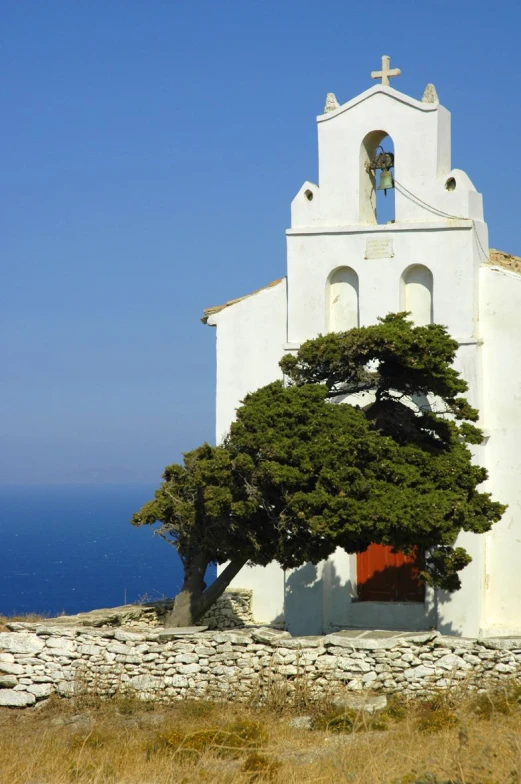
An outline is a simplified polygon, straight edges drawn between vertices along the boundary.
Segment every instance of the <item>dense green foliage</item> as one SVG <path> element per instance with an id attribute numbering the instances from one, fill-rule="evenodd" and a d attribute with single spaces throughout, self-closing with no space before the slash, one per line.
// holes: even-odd
<path id="1" fill-rule="evenodd" d="M 476 488 L 488 477 L 484 468 L 474 464 L 468 444 L 480 444 L 483 435 L 472 423 L 479 416 L 462 395 L 468 387 L 452 365 L 458 345 L 439 324 L 414 328 L 402 313 L 383 318 L 378 325 L 319 337 L 303 344 L 296 356 L 286 356 L 280 363 L 290 383 L 275 382 L 247 396 L 222 446 L 204 445 L 184 456 L 184 465 L 168 466 L 155 498 L 133 517 L 134 524 L 162 522 L 161 532 L 172 539 L 187 569 L 197 556 L 204 563 L 234 561 L 235 573 L 247 562 L 264 565 L 274 559 L 285 567 L 296 567 L 308 561 L 317 563 L 340 546 L 349 552 L 363 551 L 372 542 L 387 544 L 407 552 L 416 546 L 426 553 L 424 580 L 452 591 L 460 585 L 458 573 L 470 560 L 467 552 L 453 545 L 460 530 L 482 533 L 501 517 L 504 507 Z"/>

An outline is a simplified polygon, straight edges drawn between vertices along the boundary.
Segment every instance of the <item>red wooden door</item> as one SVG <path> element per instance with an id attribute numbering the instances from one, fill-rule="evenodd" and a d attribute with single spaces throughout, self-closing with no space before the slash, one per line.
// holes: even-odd
<path id="1" fill-rule="evenodd" d="M 424 602 L 425 588 L 417 577 L 422 568 L 422 559 L 418 553 L 408 556 L 401 553 L 393 553 L 391 547 L 379 544 L 372 544 L 362 553 L 357 553 L 357 587 L 359 599 L 365 601 L 380 601 L 391 602 L 395 601 Z"/>

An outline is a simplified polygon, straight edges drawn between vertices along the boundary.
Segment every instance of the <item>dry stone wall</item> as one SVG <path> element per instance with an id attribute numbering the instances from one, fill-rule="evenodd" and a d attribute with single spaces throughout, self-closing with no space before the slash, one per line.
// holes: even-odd
<path id="1" fill-rule="evenodd" d="M 148 627 L 137 629 L 56 626 L 50 622 L 41 624 L 13 623 L 8 625 L 9 631 L 0 633 L 0 706 L 19 707 L 31 706 L 55 693 L 65 696 L 87 689 L 108 696 L 125 689 L 142 698 L 164 701 L 175 699 L 213 697 L 244 700 L 273 680 L 283 679 L 291 685 L 299 678 L 305 678 L 317 693 L 337 691 L 420 694 L 448 688 L 454 683 L 467 682 L 472 688 L 482 688 L 521 675 L 521 638 L 473 640 L 441 636 L 437 633 L 340 632 L 321 637 L 293 638 L 286 632 L 268 628 L 248 628 L 234 632 L 203 630 L 170 630 Z"/>
<path id="2" fill-rule="evenodd" d="M 70 627 L 74 626 L 83 627 L 106 628 L 122 627 L 129 628 L 155 628 L 164 626 L 166 616 L 173 606 L 173 599 L 145 602 L 95 610 L 71 616 L 60 616 L 52 620 L 53 625 Z M 233 629 L 255 624 L 252 612 L 252 589 L 245 589 L 235 588 L 226 591 L 220 596 L 207 614 L 201 619 L 201 623 L 211 629 Z"/>

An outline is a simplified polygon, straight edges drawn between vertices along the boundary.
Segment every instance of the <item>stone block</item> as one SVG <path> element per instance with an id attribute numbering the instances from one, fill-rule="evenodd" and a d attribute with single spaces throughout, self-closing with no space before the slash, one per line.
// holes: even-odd
<path id="1" fill-rule="evenodd" d="M 176 664 L 194 664 L 199 661 L 199 656 L 195 653 L 179 653 L 174 660 Z"/>
<path id="2" fill-rule="evenodd" d="M 179 688 L 184 688 L 188 687 L 188 679 L 181 675 L 177 674 L 172 676 L 171 683 L 172 687 Z"/>
<path id="3" fill-rule="evenodd" d="M 42 654 L 42 657 L 59 657 L 71 659 L 75 659 L 81 656 L 74 650 L 67 648 L 55 647 L 45 649 L 45 654 Z"/>
<path id="4" fill-rule="evenodd" d="M 277 670 L 283 675 L 290 676 L 294 676 L 298 675 L 299 671 L 296 665 L 290 664 L 285 665 L 280 665 Z"/>
<path id="5" fill-rule="evenodd" d="M 28 686 L 27 691 L 35 696 L 37 700 L 42 699 L 48 697 L 53 693 L 54 689 L 53 685 L 49 683 L 41 683 Z"/>
<path id="6" fill-rule="evenodd" d="M 130 681 L 131 686 L 138 691 L 147 691 L 156 690 L 162 687 L 162 681 L 158 678 L 154 676 L 144 675 L 138 675 L 131 678 Z"/>
<path id="7" fill-rule="evenodd" d="M 5 652 L 13 654 L 33 654 L 41 652 L 45 644 L 35 633 L 13 632 L 0 632 L 0 649 Z"/>
<path id="8" fill-rule="evenodd" d="M 18 679 L 13 675 L 0 675 L 0 689 L 10 689 L 16 687 L 18 684 Z"/>
<path id="9" fill-rule="evenodd" d="M 487 648 L 498 650 L 517 650 L 521 649 L 521 637 L 513 637 L 509 638 L 505 637 L 497 637 L 480 640 L 480 643 Z"/>
<path id="10" fill-rule="evenodd" d="M 181 664 L 177 665 L 177 670 L 179 674 L 187 675 L 188 674 L 194 674 L 199 673 L 201 669 L 200 665 L 195 663 L 189 664 Z"/>
<path id="11" fill-rule="evenodd" d="M 452 682 L 450 679 L 445 678 L 441 678 L 435 682 L 436 687 L 441 688 L 448 688 L 450 687 Z"/>
<path id="12" fill-rule="evenodd" d="M 0 675 L 4 674 L 23 675 L 24 669 L 21 664 L 6 662 L 0 662 Z"/>
<path id="13" fill-rule="evenodd" d="M 145 635 L 135 632 L 130 632 L 118 629 L 114 633 L 114 639 L 118 641 L 125 642 L 127 641 L 132 642 L 145 642 Z"/>
<path id="14" fill-rule="evenodd" d="M 408 669 L 404 671 L 404 677 L 408 680 L 413 680 L 420 679 L 436 675 L 435 674 L 435 669 L 424 665 L 420 665 L 415 667 Z"/>
<path id="15" fill-rule="evenodd" d="M 79 645 L 78 652 L 83 656 L 96 656 L 101 654 L 102 649 L 100 646 L 89 644 L 85 645 Z"/>
<path id="16" fill-rule="evenodd" d="M 142 659 L 140 656 L 132 655 L 116 655 L 116 662 L 121 662 L 127 664 L 142 664 Z"/>
<path id="17" fill-rule="evenodd" d="M 73 681 L 60 680 L 56 686 L 56 690 L 60 696 L 66 697 L 70 697 L 74 695 L 75 691 L 75 685 Z"/>
<path id="18" fill-rule="evenodd" d="M 109 644 L 106 648 L 107 652 L 116 654 L 121 655 L 129 655 L 132 651 L 131 647 L 118 642 Z"/>
<path id="19" fill-rule="evenodd" d="M 254 641 L 266 644 L 271 645 L 282 639 L 287 640 L 291 639 L 290 632 L 270 628 L 268 627 L 261 627 L 261 628 L 253 630 L 251 635 Z"/>
<path id="20" fill-rule="evenodd" d="M 364 661 L 347 659 L 341 659 L 338 663 L 342 668 L 347 671 L 351 671 L 356 673 L 361 672 L 367 673 L 372 669 L 370 664 Z"/>
<path id="21" fill-rule="evenodd" d="M 499 663 L 497 663 L 494 669 L 498 672 L 505 673 L 512 673 L 516 672 L 517 667 L 513 664 Z"/>
<path id="22" fill-rule="evenodd" d="M 6 689 L 7 690 L 0 690 L 0 707 L 5 707 L 22 708 L 34 705 L 36 701 L 36 697 L 26 691 L 18 691 Z"/>
<path id="23" fill-rule="evenodd" d="M 238 668 L 231 666 L 218 666 L 213 669 L 213 674 L 218 676 L 231 677 L 235 677 L 239 674 L 240 670 Z"/>
<path id="24" fill-rule="evenodd" d="M 35 628 L 36 635 L 46 637 L 52 636 L 64 638 L 74 638 L 78 633 L 78 629 L 73 629 L 57 625 L 37 625 Z"/>
<path id="25" fill-rule="evenodd" d="M 476 640 L 472 638 L 466 638 L 458 637 L 458 638 L 446 636 L 438 636 L 433 641 L 433 646 L 453 649 L 460 648 L 473 648 L 476 644 Z"/>
<path id="26" fill-rule="evenodd" d="M 468 670 L 472 669 L 472 665 L 461 657 L 455 654 L 448 654 L 436 660 L 436 666 L 448 670 L 459 669 L 464 670 Z"/>
<path id="27" fill-rule="evenodd" d="M 76 644 L 73 639 L 69 639 L 62 637 L 57 638 L 55 637 L 49 637 L 46 642 L 46 646 L 49 648 L 72 651 L 76 651 Z"/>

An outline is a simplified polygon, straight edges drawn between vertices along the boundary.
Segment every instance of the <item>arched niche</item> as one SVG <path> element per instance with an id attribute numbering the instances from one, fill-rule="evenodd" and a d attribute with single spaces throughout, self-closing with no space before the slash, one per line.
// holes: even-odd
<path id="1" fill-rule="evenodd" d="M 433 277 L 432 273 L 426 266 L 419 264 L 415 264 L 410 266 L 403 272 L 401 280 L 401 310 L 410 312 L 413 323 L 417 326 L 423 326 L 433 322 Z"/>
<path id="2" fill-rule="evenodd" d="M 334 269 L 328 279 L 326 286 L 326 324 L 328 332 L 337 332 L 346 331 L 359 325 L 359 283 L 357 273 L 350 267 L 344 266 Z"/>
<path id="3" fill-rule="evenodd" d="M 381 174 L 380 170 L 375 171 L 367 170 L 367 165 L 375 158 L 379 151 L 378 149 L 381 144 L 386 152 L 394 152 L 394 144 L 392 139 L 385 130 L 375 130 L 367 134 L 362 141 L 360 149 L 359 164 L 359 222 L 372 224 L 394 222 L 395 217 L 394 200 L 394 189 L 388 191 L 386 197 L 383 191 L 377 191 Z"/>

